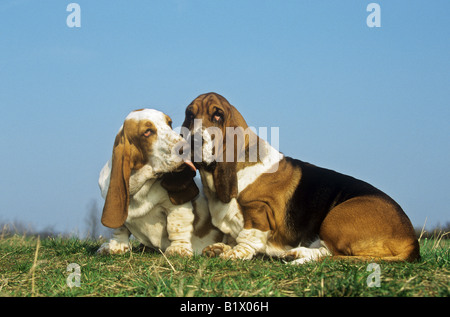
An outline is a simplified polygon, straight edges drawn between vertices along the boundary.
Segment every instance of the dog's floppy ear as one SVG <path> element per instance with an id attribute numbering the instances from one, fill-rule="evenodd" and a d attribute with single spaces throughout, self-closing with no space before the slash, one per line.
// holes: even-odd
<path id="1" fill-rule="evenodd" d="M 228 136 L 226 129 L 227 127 L 247 129 L 248 126 L 244 119 L 234 106 L 232 106 L 222 95 L 215 94 L 219 101 L 225 111 L 223 136 L 225 142 L 223 148 L 229 150 L 228 147 L 234 145 L 233 151 L 234 155 L 232 160 L 228 162 L 229 158 L 224 156 L 224 162 L 217 162 L 213 174 L 213 178 L 217 197 L 224 203 L 229 203 L 232 198 L 236 198 L 238 194 L 237 168 L 238 156 L 243 154 L 244 156 L 246 151 L 243 153 L 240 152 L 241 150 L 237 148 L 239 142 L 235 142 L 235 138 L 234 134 Z M 248 148 L 248 137 L 245 135 L 244 149 Z M 226 156 L 228 155 L 225 151 L 222 155 Z"/>
<path id="2" fill-rule="evenodd" d="M 183 204 L 192 200 L 199 194 L 199 190 L 193 179 L 196 174 L 192 169 L 187 166 L 180 172 L 174 172 L 165 174 L 161 182 L 162 187 L 166 189 L 168 193 L 171 202 L 175 205 L 179 205 Z"/>
<path id="3" fill-rule="evenodd" d="M 213 178 L 217 197 L 224 203 L 229 203 L 232 198 L 236 198 L 238 193 L 237 171 L 235 162 L 218 162 L 213 172 Z"/>
<path id="4" fill-rule="evenodd" d="M 128 215 L 129 195 L 129 182 L 131 171 L 131 145 L 123 129 L 122 129 L 116 137 L 113 152 L 110 182 L 106 197 L 101 220 L 102 224 L 111 228 L 117 228 L 122 226 L 126 220 Z"/>

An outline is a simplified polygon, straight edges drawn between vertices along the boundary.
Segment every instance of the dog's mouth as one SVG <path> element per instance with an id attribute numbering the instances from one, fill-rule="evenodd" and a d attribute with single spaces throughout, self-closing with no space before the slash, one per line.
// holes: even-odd
<path id="1" fill-rule="evenodd" d="M 197 170 L 197 169 L 192 161 L 190 160 L 185 159 L 181 164 L 174 169 L 170 170 L 171 171 L 157 172 L 155 173 L 155 177 L 158 178 L 159 178 L 167 174 L 182 172 L 186 168 L 186 164 L 195 174 Z"/>

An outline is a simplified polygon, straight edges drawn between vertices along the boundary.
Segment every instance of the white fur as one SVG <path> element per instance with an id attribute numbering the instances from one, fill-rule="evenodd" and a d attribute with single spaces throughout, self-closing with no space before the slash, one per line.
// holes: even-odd
<path id="1" fill-rule="evenodd" d="M 322 257 L 332 255 L 328 248 L 326 246 L 324 242 L 318 239 L 312 243 L 307 247 L 299 246 L 288 251 L 282 256 L 285 257 L 289 256 L 294 258 L 294 260 L 287 263 L 294 264 L 303 264 L 312 261 L 316 261 Z"/>
<path id="2" fill-rule="evenodd" d="M 109 159 L 102 169 L 100 173 L 98 182 L 101 192 L 103 199 L 106 199 L 107 193 L 109 187 L 111 171 L 112 163 L 112 159 Z"/>
<path id="3" fill-rule="evenodd" d="M 234 198 L 228 203 L 224 203 L 216 198 L 215 193 L 216 192 L 212 174 L 201 169 L 200 171 L 202 182 L 205 186 L 204 191 L 207 198 L 209 208 L 211 215 L 213 225 L 220 229 L 223 233 L 231 235 L 234 239 L 236 239 L 244 224 L 243 217 L 236 199 Z"/>
<path id="4" fill-rule="evenodd" d="M 202 160 L 207 163 L 209 164 L 213 162 L 215 160 L 223 161 L 223 157 L 216 157 L 222 153 L 216 149 L 214 154 L 213 155 L 213 150 L 215 146 L 215 144 L 212 136 L 213 134 L 215 139 L 218 139 L 216 138 L 222 139 L 222 133 L 220 129 L 215 127 L 211 127 L 207 129 L 203 129 L 202 134 L 203 145 L 202 156 Z"/>
<path id="5" fill-rule="evenodd" d="M 97 251 L 97 253 L 102 254 L 119 254 L 127 252 L 131 247 L 129 241 L 130 231 L 124 226 L 113 231 L 113 239 L 110 239 L 109 243 L 104 243 Z"/>
<path id="6" fill-rule="evenodd" d="M 165 118 L 166 118 L 164 113 L 160 111 L 153 109 L 141 109 L 143 110 L 134 111 L 130 112 L 125 119 L 126 120 L 134 120 L 138 121 L 143 120 L 149 120 L 153 122 L 158 128 L 167 126 Z"/>
<path id="7" fill-rule="evenodd" d="M 238 193 L 242 192 L 247 186 L 251 184 L 260 176 L 265 173 L 272 173 L 277 171 L 279 162 L 283 159 L 284 155 L 272 147 L 269 143 L 264 140 L 260 138 L 260 156 L 261 162 L 247 167 L 237 172 L 238 184 Z"/>
<path id="8" fill-rule="evenodd" d="M 223 135 L 221 130 L 217 127 L 210 127 L 206 128 L 201 125 L 201 120 L 195 119 L 194 122 L 194 127 L 192 137 L 195 135 L 200 135 L 202 140 L 201 149 L 202 149 L 201 156 L 201 161 L 205 162 L 209 164 L 215 161 L 223 161 L 222 152 L 215 147 L 220 143 L 213 140 L 223 140 Z M 215 154 L 213 154 L 213 149 L 215 149 Z"/>
<path id="9" fill-rule="evenodd" d="M 193 236 L 193 225 L 194 219 L 193 206 L 191 202 L 180 205 L 171 204 L 167 191 L 161 185 L 161 180 L 157 178 L 156 174 L 172 171 L 182 164 L 182 160 L 171 160 L 173 146 L 182 139 L 168 126 L 164 113 L 154 110 L 147 109 L 142 111 L 132 112 L 125 120 L 151 120 L 157 128 L 157 139 L 147 165 L 136 171 L 132 171 L 129 182 L 130 194 L 130 201 L 128 209 L 128 216 L 125 223 L 121 228 L 115 229 L 111 240 L 101 246 L 98 252 L 103 254 L 108 253 L 122 253 L 130 250 L 129 237 L 132 233 L 140 242 L 149 247 L 158 248 L 169 253 L 192 254 L 192 252 L 201 253 L 202 249 L 212 243 L 217 242 L 218 230 L 213 230 L 207 235 L 201 238 Z M 99 184 L 103 198 L 106 198 L 110 180 L 111 166 L 111 159 L 105 165 L 100 173 Z M 196 200 L 198 201 L 197 208 L 197 216 L 202 224 L 208 217 L 209 211 L 202 193 Z"/>

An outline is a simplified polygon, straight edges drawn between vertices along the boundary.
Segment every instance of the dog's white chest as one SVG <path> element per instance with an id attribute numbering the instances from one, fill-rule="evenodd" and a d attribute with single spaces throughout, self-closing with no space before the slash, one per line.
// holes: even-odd
<path id="1" fill-rule="evenodd" d="M 146 245 L 162 248 L 166 248 L 169 244 L 166 228 L 167 224 L 167 216 L 164 209 L 161 205 L 161 203 L 164 199 L 165 193 L 159 182 L 154 182 L 154 180 L 150 180 L 145 183 L 138 192 L 131 196 L 128 211 L 128 216 L 126 221 L 126 225 L 129 231 L 139 240 Z"/>
<path id="2" fill-rule="evenodd" d="M 212 223 L 224 233 L 229 234 L 235 238 L 243 228 L 243 217 L 236 199 L 234 198 L 228 203 L 221 202 L 216 196 L 216 190 L 212 173 L 201 170 L 202 183 L 206 185 L 205 194 L 208 200 L 208 205 L 211 213 Z"/>
<path id="3" fill-rule="evenodd" d="M 170 245 L 166 228 L 167 224 L 167 217 L 163 209 L 154 208 L 150 212 L 143 216 L 138 218 L 128 219 L 125 224 L 129 231 L 141 242 L 146 245 L 158 248 L 165 249 Z"/>

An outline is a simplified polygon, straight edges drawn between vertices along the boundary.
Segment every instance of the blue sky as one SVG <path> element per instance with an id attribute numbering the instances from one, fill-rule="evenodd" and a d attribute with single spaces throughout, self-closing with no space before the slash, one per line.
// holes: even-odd
<path id="1" fill-rule="evenodd" d="M 381 8 L 381 28 L 369 28 L 366 23 L 368 1 L 241 0 L 237 1 L 202 0 L 156 1 L 74 1 L 81 7 L 81 28 L 69 28 L 66 24 L 68 1 L 2 0 L 0 4 L 0 176 L 0 222 L 21 221 L 39 229 L 50 227 L 58 231 L 83 231 L 88 205 L 94 199 L 103 206 L 97 183 L 99 171 L 111 155 L 114 137 L 124 118 L 132 110 L 144 107 L 160 109 L 172 117 L 175 127 L 182 124 L 185 107 L 199 94 L 212 91 L 222 94 L 239 109 L 251 127 L 280 127 L 280 151 L 288 155 L 368 181 L 397 200 L 417 227 L 450 221 L 448 198 L 450 191 L 450 27 L 448 20 L 450 1 L 377 1 Z"/>

